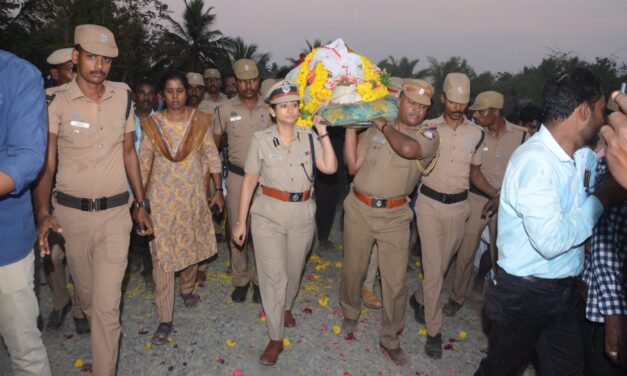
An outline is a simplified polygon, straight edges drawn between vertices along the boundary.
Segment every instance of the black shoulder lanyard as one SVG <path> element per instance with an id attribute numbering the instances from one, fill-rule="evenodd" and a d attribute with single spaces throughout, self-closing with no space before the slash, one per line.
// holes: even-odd
<path id="1" fill-rule="evenodd" d="M 313 184 L 315 181 L 317 175 L 317 171 L 315 159 L 315 151 L 313 139 L 313 136 L 310 132 L 308 135 L 310 147 L 312 162 L 312 177 L 308 174 L 304 165 L 304 163 L 301 163 L 301 166 L 308 180 Z"/>

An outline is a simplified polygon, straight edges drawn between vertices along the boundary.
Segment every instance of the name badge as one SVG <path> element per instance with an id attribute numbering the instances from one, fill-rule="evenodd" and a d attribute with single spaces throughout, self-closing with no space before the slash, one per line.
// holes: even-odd
<path id="1" fill-rule="evenodd" d="M 229 118 L 229 122 L 230 121 L 232 122 L 241 120 L 242 117 L 240 116 L 233 116 Z"/>
<path id="2" fill-rule="evenodd" d="M 269 159 L 274 160 L 280 160 L 282 159 L 282 155 L 269 155 Z"/>
<path id="3" fill-rule="evenodd" d="M 70 125 L 75 127 L 86 128 L 84 129 L 90 128 L 90 124 L 88 123 L 72 120 L 70 123 Z"/>
<path id="4" fill-rule="evenodd" d="M 489 148 L 488 147 L 484 147 L 483 150 L 485 152 L 489 150 Z"/>
<path id="5" fill-rule="evenodd" d="M 384 144 L 386 143 L 386 139 L 384 138 L 375 137 L 373 140 L 375 143 L 380 144 Z"/>

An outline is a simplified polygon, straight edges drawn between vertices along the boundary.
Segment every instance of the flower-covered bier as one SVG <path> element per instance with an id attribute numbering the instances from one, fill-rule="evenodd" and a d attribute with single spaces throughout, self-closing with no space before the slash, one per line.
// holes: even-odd
<path id="1" fill-rule="evenodd" d="M 347 126 L 370 121 L 381 116 L 390 120 L 395 119 L 397 112 L 396 101 L 388 96 L 387 85 L 389 77 L 364 56 L 353 53 L 340 38 L 330 44 L 313 50 L 304 58 L 302 63 L 291 71 L 287 76 L 287 80 L 297 83 L 301 100 L 300 108 L 301 114 L 297 124 L 303 126 L 311 126 L 313 115 L 319 113 L 331 126 Z"/>

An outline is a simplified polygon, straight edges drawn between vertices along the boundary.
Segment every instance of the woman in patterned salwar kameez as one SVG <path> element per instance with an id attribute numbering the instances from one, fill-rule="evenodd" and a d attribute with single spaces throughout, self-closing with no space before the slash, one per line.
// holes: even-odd
<path id="1" fill-rule="evenodd" d="M 152 339 L 153 344 L 164 344 L 173 328 L 174 288 L 175 273 L 180 271 L 180 293 L 187 308 L 194 308 L 200 298 L 192 292 L 196 277 L 198 263 L 216 254 L 216 244 L 210 209 L 211 205 L 217 205 L 221 212 L 223 205 L 223 198 L 221 189 L 211 198 L 209 194 L 209 179 L 213 179 L 215 187 L 221 187 L 221 164 L 211 131 L 212 116 L 186 106 L 188 82 L 184 74 L 178 71 L 167 71 L 161 79 L 160 86 L 167 108 L 163 111 L 149 117 L 142 122 L 143 133 L 139 157 L 146 194 L 151 203 L 151 214 L 154 226 L 154 237 L 150 245 L 154 268 L 155 296 L 159 325 Z"/>

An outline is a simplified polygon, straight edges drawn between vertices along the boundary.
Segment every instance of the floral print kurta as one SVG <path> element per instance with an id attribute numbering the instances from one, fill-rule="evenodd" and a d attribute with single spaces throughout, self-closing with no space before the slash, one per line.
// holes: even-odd
<path id="1" fill-rule="evenodd" d="M 151 201 L 151 217 L 154 227 L 154 238 L 150 244 L 154 265 L 167 272 L 175 272 L 213 256 L 217 252 L 214 231 L 207 193 L 206 184 L 210 178 L 209 173 L 221 173 L 221 164 L 210 127 L 209 126 L 201 144 L 179 163 L 168 160 L 144 133 L 142 138 L 139 156 L 142 180 L 146 188 L 146 197 Z M 173 142 L 173 154 L 179 146 L 185 135 L 187 124 L 182 122 L 174 123 L 166 120 L 164 115 L 157 114 L 160 118 L 163 131 L 167 132 Z"/>

